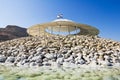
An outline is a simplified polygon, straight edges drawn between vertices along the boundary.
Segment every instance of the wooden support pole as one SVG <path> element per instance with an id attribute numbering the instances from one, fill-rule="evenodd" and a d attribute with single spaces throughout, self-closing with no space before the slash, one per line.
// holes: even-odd
<path id="1" fill-rule="evenodd" d="M 60 44 L 60 33 L 61 25 L 59 25 L 59 31 L 58 35 L 59 39 L 59 46 Z"/>
<path id="2" fill-rule="evenodd" d="M 39 29 L 39 37 L 40 35 L 40 25 L 38 31 Z"/>
<path id="3" fill-rule="evenodd" d="M 75 30 L 76 32 L 75 37 L 77 37 L 77 26 L 75 26 Z"/>
<path id="4" fill-rule="evenodd" d="M 77 26 L 75 26 L 76 30 L 75 28 L 76 34 L 77 36 Z"/>
<path id="5" fill-rule="evenodd" d="M 70 30 L 68 25 L 68 32 L 70 36 Z"/>

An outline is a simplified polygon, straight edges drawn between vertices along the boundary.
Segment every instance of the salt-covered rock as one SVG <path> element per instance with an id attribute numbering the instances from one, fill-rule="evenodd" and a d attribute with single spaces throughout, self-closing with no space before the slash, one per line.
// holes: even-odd
<path id="1" fill-rule="evenodd" d="M 10 56 L 12 52 L 12 50 L 8 50 L 7 52 L 7 56 Z"/>
<path id="2" fill-rule="evenodd" d="M 44 58 L 43 61 L 44 62 L 48 62 L 49 59 L 48 58 Z"/>
<path id="3" fill-rule="evenodd" d="M 42 63 L 44 61 L 42 59 L 38 59 L 34 62 L 38 63 Z"/>
<path id="4" fill-rule="evenodd" d="M 31 63 L 26 63 L 23 65 L 21 66 L 28 67 L 29 67 L 29 64 Z"/>
<path id="5" fill-rule="evenodd" d="M 62 65 L 56 62 L 51 62 L 51 66 L 55 68 L 60 68 L 61 66 Z"/>
<path id="6" fill-rule="evenodd" d="M 101 61 L 102 66 L 113 66 L 113 64 L 107 61 Z"/>
<path id="7" fill-rule="evenodd" d="M 36 67 L 40 67 L 44 65 L 42 63 L 38 63 L 37 62 Z"/>
<path id="8" fill-rule="evenodd" d="M 23 64 L 25 64 L 29 62 L 29 60 L 27 59 L 25 59 L 20 62 Z"/>
<path id="9" fill-rule="evenodd" d="M 73 51 L 72 50 L 68 50 L 67 53 L 68 54 L 72 54 Z"/>
<path id="10" fill-rule="evenodd" d="M 13 63 L 14 63 L 15 59 L 15 57 L 11 56 L 9 56 L 6 60 L 6 62 Z"/>
<path id="11" fill-rule="evenodd" d="M 80 53 L 76 55 L 78 56 L 77 59 L 81 59 L 83 55 Z"/>
<path id="12" fill-rule="evenodd" d="M 51 63 L 49 62 L 43 62 L 42 64 L 45 66 L 51 66 Z"/>
<path id="13" fill-rule="evenodd" d="M 39 59 L 42 59 L 42 56 L 40 55 L 38 56 L 36 56 L 32 57 L 31 61 L 34 60 L 35 61 Z"/>
<path id="14" fill-rule="evenodd" d="M 74 68 L 78 66 L 74 64 L 69 62 L 63 62 L 63 67 L 67 67 Z"/>
<path id="15" fill-rule="evenodd" d="M 57 54 L 57 58 L 63 58 L 64 57 L 63 54 Z"/>
<path id="16" fill-rule="evenodd" d="M 76 64 L 82 64 L 80 65 L 85 64 L 85 60 L 81 59 L 79 60 L 78 61 L 77 59 Z"/>
<path id="17" fill-rule="evenodd" d="M 28 65 L 31 67 L 33 67 L 37 65 L 35 62 L 32 62 Z"/>
<path id="18" fill-rule="evenodd" d="M 22 60 L 26 59 L 30 56 L 23 54 L 22 54 L 20 58 Z"/>
<path id="19" fill-rule="evenodd" d="M 78 46 L 74 47 L 74 49 L 81 49 L 83 47 L 81 46 Z"/>
<path id="20" fill-rule="evenodd" d="M 35 51 L 39 52 L 43 50 L 43 47 L 40 47 Z"/>
<path id="21" fill-rule="evenodd" d="M 16 66 L 23 66 L 23 65 L 22 61 L 18 62 L 17 61 Z"/>
<path id="22" fill-rule="evenodd" d="M 62 57 L 63 58 L 58 58 L 56 62 L 61 65 L 63 64 L 64 58 Z"/>
<path id="23" fill-rule="evenodd" d="M 53 59 L 54 58 L 54 54 L 51 53 L 51 54 L 48 53 L 44 55 L 45 57 L 49 59 Z"/>
<path id="24" fill-rule="evenodd" d="M 6 61 L 6 57 L 4 55 L 0 55 L 0 62 L 4 63 Z"/>
<path id="25" fill-rule="evenodd" d="M 68 62 L 74 59 L 72 55 L 66 59 L 63 60 L 66 62 Z"/>

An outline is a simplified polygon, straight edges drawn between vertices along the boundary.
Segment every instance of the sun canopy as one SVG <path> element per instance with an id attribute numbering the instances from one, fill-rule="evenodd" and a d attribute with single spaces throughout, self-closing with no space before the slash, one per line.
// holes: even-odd
<path id="1" fill-rule="evenodd" d="M 50 34 L 52 32 L 58 32 L 56 33 L 60 32 L 58 33 L 63 32 L 71 32 L 76 30 L 77 31 L 79 29 L 80 30 L 79 33 L 77 33 L 78 35 L 82 34 L 83 35 L 98 35 L 99 34 L 99 30 L 96 28 L 89 25 L 77 23 L 72 21 L 73 20 L 63 19 L 57 19 L 51 22 L 40 24 L 35 25 L 29 28 L 27 29 L 29 30 L 27 30 L 29 34 L 35 36 L 35 35 L 39 35 L 43 33 L 47 33 Z"/>

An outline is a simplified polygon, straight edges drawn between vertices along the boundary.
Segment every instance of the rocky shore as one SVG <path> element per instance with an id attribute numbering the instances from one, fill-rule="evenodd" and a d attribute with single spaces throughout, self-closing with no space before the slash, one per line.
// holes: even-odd
<path id="1" fill-rule="evenodd" d="M 120 67 L 120 42 L 118 42 L 111 40 L 105 39 L 95 36 L 81 36 L 77 35 L 75 36 L 48 36 L 42 37 L 44 36 L 34 37 L 25 37 L 11 40 L 3 42 L 0 43 L 0 64 L 19 66 L 30 67 L 53 66 L 51 67 L 69 67 L 73 68 L 78 67 L 83 67 L 87 66 L 94 67 L 102 67 L 111 66 Z"/>

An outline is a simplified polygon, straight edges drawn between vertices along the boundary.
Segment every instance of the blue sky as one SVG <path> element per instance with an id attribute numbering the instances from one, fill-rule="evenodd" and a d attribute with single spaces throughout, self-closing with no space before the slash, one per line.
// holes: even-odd
<path id="1" fill-rule="evenodd" d="M 120 41 L 120 4 L 120 0 L 0 0 L 0 27 L 4 27 L 7 25 L 16 25 L 27 28 L 35 24 L 37 24 L 51 21 L 55 19 L 57 14 L 61 13 L 65 16 L 63 17 L 74 21 L 77 22 L 91 25 L 99 29 L 100 31 L 99 37 L 100 35 L 101 37 L 115 40 Z"/>

